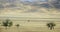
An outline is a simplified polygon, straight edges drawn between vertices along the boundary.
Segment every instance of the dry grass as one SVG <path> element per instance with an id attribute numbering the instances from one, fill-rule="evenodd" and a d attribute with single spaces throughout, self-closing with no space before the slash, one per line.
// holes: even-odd
<path id="1" fill-rule="evenodd" d="M 1 29 L 0 27 L 0 32 L 60 32 L 60 27 L 55 27 L 55 29 L 54 30 L 50 30 L 46 27 L 40 27 L 36 26 L 38 27 L 28 26 L 21 26 L 18 28 L 14 26 L 15 27 L 11 27 L 6 30 L 6 29 L 2 27 Z"/>
<path id="2" fill-rule="evenodd" d="M 15 26 L 10 27 L 9 29 L 9 26 L 7 30 L 6 31 L 5 27 L 0 26 L 0 32 L 60 32 L 60 22 L 58 21 L 53 23 L 57 24 L 56 25 L 54 30 L 49 30 L 47 26 L 46 25 L 47 22 L 28 22 L 22 23 L 24 22 L 18 22 L 22 25 L 18 28 Z"/>

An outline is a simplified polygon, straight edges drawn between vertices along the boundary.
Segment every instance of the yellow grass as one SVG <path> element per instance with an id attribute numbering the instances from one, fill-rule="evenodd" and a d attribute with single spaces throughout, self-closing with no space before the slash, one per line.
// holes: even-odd
<path id="1" fill-rule="evenodd" d="M 7 30 L 6 31 L 5 27 L 0 26 L 0 32 L 60 32 L 60 22 L 59 21 L 55 21 L 57 22 L 53 22 L 56 24 L 55 29 L 51 30 L 50 31 L 46 25 L 46 23 L 49 23 L 47 22 L 24 22 L 26 23 L 22 22 L 24 23 L 20 22 L 21 24 L 19 28 L 18 29 L 15 25 L 9 28 L 9 26 Z"/>

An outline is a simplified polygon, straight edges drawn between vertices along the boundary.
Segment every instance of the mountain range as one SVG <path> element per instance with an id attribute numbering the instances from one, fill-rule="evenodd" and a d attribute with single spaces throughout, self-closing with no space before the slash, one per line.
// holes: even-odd
<path id="1" fill-rule="evenodd" d="M 59 9 L 60 6 L 56 5 L 55 4 L 53 0 L 52 2 L 52 0 L 48 2 L 48 0 L 27 0 L 29 1 L 25 0 L 0 0 L 0 15 L 1 15 L 5 16 L 3 15 L 8 16 L 14 15 L 17 16 L 15 15 L 21 16 L 21 14 L 24 18 L 24 16 L 28 17 L 26 16 L 32 16 L 30 17 L 35 16 L 40 17 L 42 15 L 39 13 L 46 13 L 47 14 L 48 12 L 48 15 L 52 16 L 50 14 L 60 13 L 59 10 L 60 12 L 60 7 Z M 53 4 L 54 4 L 54 5 L 53 6 Z M 43 14 L 43 15 L 44 15 L 44 14 Z"/>

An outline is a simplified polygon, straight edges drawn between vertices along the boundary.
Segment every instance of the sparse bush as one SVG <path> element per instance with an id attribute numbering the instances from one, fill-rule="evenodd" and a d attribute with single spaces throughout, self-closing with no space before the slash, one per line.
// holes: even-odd
<path id="1" fill-rule="evenodd" d="M 55 26 L 57 25 L 53 23 L 47 23 L 47 25 L 50 30 L 54 29 L 54 25 Z"/>
<path id="2" fill-rule="evenodd" d="M 20 25 L 18 24 L 16 24 L 16 26 L 18 29 Z"/>
<path id="3" fill-rule="evenodd" d="M 7 19 L 1 23 L 4 24 L 2 26 L 6 27 L 7 30 L 7 27 L 11 27 L 13 24 L 10 20 L 11 19 Z"/>

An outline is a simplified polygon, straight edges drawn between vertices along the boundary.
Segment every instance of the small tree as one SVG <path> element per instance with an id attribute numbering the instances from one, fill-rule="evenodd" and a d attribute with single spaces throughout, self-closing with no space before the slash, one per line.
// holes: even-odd
<path id="1" fill-rule="evenodd" d="M 47 25 L 50 30 L 54 29 L 54 25 L 55 26 L 57 25 L 53 23 L 47 23 Z"/>
<path id="2" fill-rule="evenodd" d="M 27 21 L 30 22 L 30 20 Z"/>
<path id="3" fill-rule="evenodd" d="M 21 25 L 17 24 L 16 25 L 16 26 L 18 30 L 18 32 L 20 32 L 19 27 Z"/>
<path id="4" fill-rule="evenodd" d="M 16 26 L 18 29 L 20 25 L 18 24 Z"/>
<path id="5" fill-rule="evenodd" d="M 13 25 L 12 21 L 11 23 L 9 19 L 7 19 L 1 23 L 4 25 L 2 26 L 6 27 L 7 30 L 7 27 L 11 27 Z"/>

